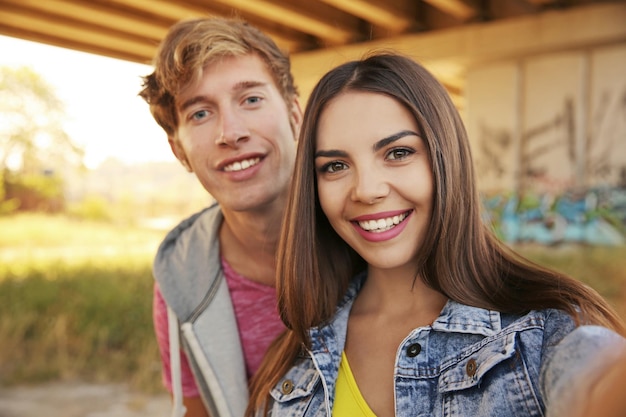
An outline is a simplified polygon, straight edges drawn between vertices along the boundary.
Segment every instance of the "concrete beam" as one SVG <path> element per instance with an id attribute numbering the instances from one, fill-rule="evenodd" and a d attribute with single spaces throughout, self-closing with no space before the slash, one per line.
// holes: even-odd
<path id="1" fill-rule="evenodd" d="M 316 51 L 292 54 L 292 68 L 304 102 L 320 77 L 330 69 L 346 61 L 360 58 L 369 51 L 392 49 L 411 56 L 427 67 L 445 84 L 463 94 L 465 74 L 470 67 L 497 61 L 513 60 L 536 55 L 626 42 L 626 3 L 610 3 L 578 7 L 571 9 L 548 11 L 538 15 L 488 23 L 473 24 L 443 31 L 399 36 L 382 40 L 344 46 L 332 47 Z"/>

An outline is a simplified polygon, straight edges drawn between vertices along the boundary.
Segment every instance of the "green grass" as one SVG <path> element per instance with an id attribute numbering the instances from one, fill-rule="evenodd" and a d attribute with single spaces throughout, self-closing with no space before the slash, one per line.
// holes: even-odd
<path id="1" fill-rule="evenodd" d="M 24 260 L 48 258 L 49 259 L 60 258 L 68 261 L 90 259 L 96 256 L 101 257 L 116 256 L 120 254 L 133 255 L 140 255 L 151 254 L 155 251 L 160 239 L 164 235 L 164 231 L 154 230 L 125 225 L 75 219 L 59 215 L 51 216 L 32 214 L 21 214 L 13 216 L 0 218 L 0 260 L 11 258 L 18 260 Z"/>
<path id="2" fill-rule="evenodd" d="M 158 353 L 153 331 L 151 314 L 152 288 L 151 262 L 158 245 L 165 232 L 103 223 L 78 221 L 59 216 L 19 215 L 0 219 L 0 385 L 31 384 L 57 380 L 78 380 L 104 382 L 129 382 L 133 388 L 152 393 L 162 391 Z M 626 318 L 626 247 L 612 248 L 570 247 L 550 248 L 531 246 L 523 246 L 516 248 L 532 260 L 568 273 L 594 287 L 614 305 L 622 317 Z"/>
<path id="3" fill-rule="evenodd" d="M 114 226 L 109 224 L 77 222 L 66 218 L 23 215 L 0 219 L 0 304 L 0 385 L 36 383 L 54 380 L 123 381 L 146 392 L 161 391 L 158 351 L 154 337 L 151 314 L 152 288 L 151 262 L 159 242 L 165 232 Z"/>
<path id="4" fill-rule="evenodd" d="M 610 247 L 574 245 L 557 247 L 549 247 L 530 245 L 514 247 L 522 254 L 535 262 L 566 273 L 586 283 L 600 293 L 615 308 L 622 318 L 626 321 L 626 246 Z"/>

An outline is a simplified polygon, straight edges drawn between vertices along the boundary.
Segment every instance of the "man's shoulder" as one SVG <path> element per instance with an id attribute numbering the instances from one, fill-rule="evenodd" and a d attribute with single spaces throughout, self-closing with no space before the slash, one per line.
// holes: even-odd
<path id="1" fill-rule="evenodd" d="M 221 211 L 217 205 L 213 205 L 184 220 L 168 234 L 161 244 L 156 254 L 153 266 L 153 275 L 159 286 L 164 299 L 174 310 L 179 318 L 185 318 L 189 316 L 195 307 L 200 304 L 216 280 L 221 269 L 219 243 L 217 237 L 217 232 L 222 219 Z"/>
<path id="2" fill-rule="evenodd" d="M 213 204 L 181 221 L 178 225 L 169 231 L 159 246 L 155 260 L 157 263 L 161 260 L 169 258 L 174 255 L 187 257 L 199 252 L 206 253 L 206 250 L 218 247 L 217 236 L 223 217 L 220 209 L 217 204 Z"/>
<path id="3" fill-rule="evenodd" d="M 165 242 L 169 240 L 176 239 L 182 235 L 198 228 L 204 228 L 212 226 L 216 222 L 221 221 L 222 217 L 220 208 L 217 203 L 213 203 L 213 204 L 189 216 L 181 221 L 167 233 L 163 241 Z"/>

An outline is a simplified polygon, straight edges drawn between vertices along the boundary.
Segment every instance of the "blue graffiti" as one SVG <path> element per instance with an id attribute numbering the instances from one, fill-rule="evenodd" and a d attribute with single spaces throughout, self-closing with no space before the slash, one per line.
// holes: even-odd
<path id="1" fill-rule="evenodd" d="M 616 246 L 626 244 L 626 188 L 591 188 L 583 192 L 570 190 L 558 195 L 545 194 L 539 195 L 501 194 L 483 198 L 485 221 L 491 223 L 499 237 L 508 243 L 532 242 L 547 245 L 554 245 L 562 243 L 582 243 L 592 245 Z"/>

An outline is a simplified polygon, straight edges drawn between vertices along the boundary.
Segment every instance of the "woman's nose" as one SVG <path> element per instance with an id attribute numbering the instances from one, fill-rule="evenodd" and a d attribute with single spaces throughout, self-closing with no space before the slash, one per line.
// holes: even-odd
<path id="1" fill-rule="evenodd" d="M 363 169 L 359 169 L 356 174 L 351 196 L 352 201 L 359 202 L 371 205 L 383 200 L 389 193 L 389 187 L 383 176 L 378 171 L 372 167 L 364 167 Z"/>

